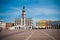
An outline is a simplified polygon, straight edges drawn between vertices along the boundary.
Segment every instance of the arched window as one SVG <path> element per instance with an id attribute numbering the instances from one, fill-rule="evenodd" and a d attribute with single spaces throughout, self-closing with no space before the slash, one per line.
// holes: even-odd
<path id="1" fill-rule="evenodd" d="M 15 28 L 16 30 L 16 27 Z"/>
<path id="2" fill-rule="evenodd" d="M 20 30 L 20 27 L 19 28 Z"/>

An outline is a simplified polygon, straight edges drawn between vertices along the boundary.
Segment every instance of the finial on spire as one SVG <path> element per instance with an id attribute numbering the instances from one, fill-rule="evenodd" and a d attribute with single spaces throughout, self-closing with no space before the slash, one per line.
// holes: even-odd
<path id="1" fill-rule="evenodd" d="M 23 6 L 23 8 L 22 12 L 25 12 L 25 6 Z"/>
<path id="2" fill-rule="evenodd" d="M 25 6 L 23 6 L 23 9 L 25 9 Z"/>

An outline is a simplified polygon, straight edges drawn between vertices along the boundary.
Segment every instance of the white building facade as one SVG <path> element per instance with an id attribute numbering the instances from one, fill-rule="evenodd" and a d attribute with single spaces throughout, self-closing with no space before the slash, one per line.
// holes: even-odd
<path id="1" fill-rule="evenodd" d="M 32 18 L 26 18 L 26 15 L 25 6 L 23 6 L 22 14 L 22 18 L 20 19 L 15 19 L 15 26 L 19 25 L 21 25 L 17 27 L 19 28 L 14 27 L 16 28 L 14 29 L 20 29 L 22 25 L 24 29 L 32 29 L 32 26 L 33 22 Z"/>
<path id="2" fill-rule="evenodd" d="M 0 27 L 3 29 L 7 28 L 6 27 L 6 23 L 2 21 L 0 21 Z"/>

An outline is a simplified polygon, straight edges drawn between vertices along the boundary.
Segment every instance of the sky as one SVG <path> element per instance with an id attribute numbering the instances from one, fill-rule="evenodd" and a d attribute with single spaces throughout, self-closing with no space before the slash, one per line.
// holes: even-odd
<path id="1" fill-rule="evenodd" d="M 0 0 L 0 20 L 2 20 L 6 22 L 14 22 L 16 18 L 21 18 L 22 10 L 23 4 L 25 6 L 26 14 L 27 19 L 28 18 L 32 18 L 34 21 L 43 20 L 60 20 L 60 0 Z"/>

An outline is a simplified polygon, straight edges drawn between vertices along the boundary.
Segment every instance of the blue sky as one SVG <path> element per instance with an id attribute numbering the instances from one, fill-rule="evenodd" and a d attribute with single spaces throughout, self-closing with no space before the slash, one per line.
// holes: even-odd
<path id="1" fill-rule="evenodd" d="M 31 18 L 35 21 L 40 20 L 60 20 L 60 0 L 0 0 L 0 19 L 5 21 L 6 22 L 14 22 L 15 18 L 21 18 L 22 8 L 24 4 L 26 8 L 26 16 L 27 18 Z"/>

